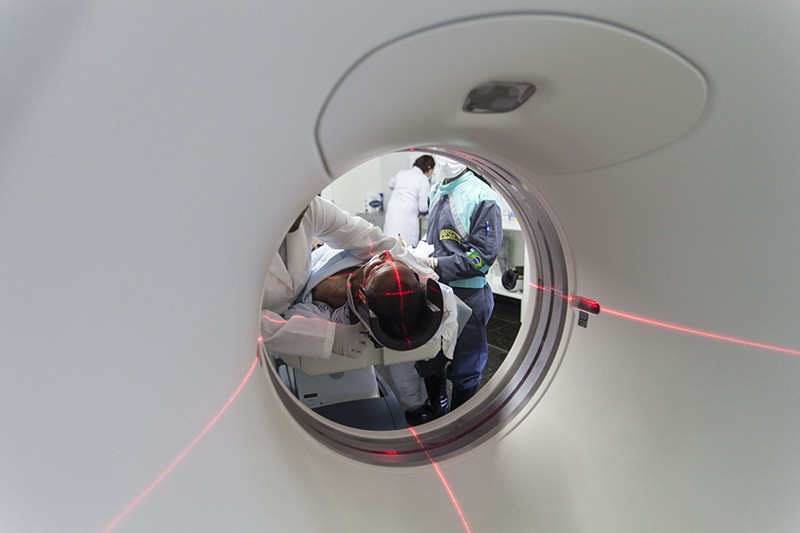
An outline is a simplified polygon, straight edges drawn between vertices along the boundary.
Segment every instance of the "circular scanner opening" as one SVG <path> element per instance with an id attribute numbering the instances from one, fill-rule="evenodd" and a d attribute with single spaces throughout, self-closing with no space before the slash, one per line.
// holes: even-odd
<path id="1" fill-rule="evenodd" d="M 415 465 L 443 459 L 473 448 L 510 424 L 520 412 L 528 408 L 550 376 L 567 323 L 568 304 L 563 295 L 569 294 L 564 253 L 554 225 L 532 188 L 523 180 L 479 155 L 441 147 L 426 147 L 387 155 L 366 163 L 343 176 L 321 193 L 340 207 L 382 226 L 383 218 L 378 206 L 381 190 L 390 176 L 402 169 L 408 169 L 417 157 L 424 154 L 441 155 L 462 163 L 491 186 L 503 199 L 503 243 L 498 259 L 487 275 L 495 295 L 494 321 L 488 327 L 490 358 L 477 393 L 461 407 L 434 421 L 409 429 L 402 415 L 407 405 L 402 404 L 389 365 L 370 365 L 348 372 L 313 369 L 308 373 L 303 371 L 303 361 L 272 354 L 262 347 L 261 353 L 267 375 L 284 405 L 304 429 L 327 446 L 353 459 L 380 465 Z M 524 278 L 515 288 L 507 274 L 505 288 L 501 280 L 504 271 L 524 266 Z M 493 339 L 491 330 L 496 327 L 504 331 Z"/>

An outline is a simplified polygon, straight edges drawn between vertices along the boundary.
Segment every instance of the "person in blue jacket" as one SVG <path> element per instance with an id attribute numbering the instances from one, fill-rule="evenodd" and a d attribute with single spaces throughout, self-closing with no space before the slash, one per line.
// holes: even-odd
<path id="1" fill-rule="evenodd" d="M 502 240 L 502 221 L 499 195 L 464 165 L 445 158 L 437 157 L 437 163 L 443 179 L 431 189 L 427 239 L 434 248 L 431 256 L 419 260 L 436 271 L 440 281 L 452 287 L 455 294 L 471 308 L 472 314 L 457 339 L 452 361 L 447 367 L 448 358 L 441 352 L 432 359 L 416 362 L 415 367 L 424 380 L 429 399 L 420 406 L 406 411 L 406 420 L 412 426 L 429 422 L 459 407 L 476 393 L 488 356 L 488 346 L 486 328 L 494 307 L 494 298 L 485 276 L 498 254 Z M 447 401 L 446 378 L 453 382 L 452 402 Z"/>

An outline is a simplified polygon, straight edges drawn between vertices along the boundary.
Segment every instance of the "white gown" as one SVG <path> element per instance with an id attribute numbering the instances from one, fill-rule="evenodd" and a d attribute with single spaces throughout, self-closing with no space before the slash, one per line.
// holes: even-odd
<path id="1" fill-rule="evenodd" d="M 303 218 L 298 230 L 286 236 L 286 263 L 276 254 L 270 266 L 262 299 L 261 331 L 264 342 L 268 350 L 283 354 L 322 358 L 330 358 L 334 338 L 335 324 L 326 320 L 295 317 L 286 320 L 282 316 L 297 299 L 309 278 L 312 239 L 316 238 L 334 247 L 344 249 L 361 259 L 367 259 L 384 250 L 390 250 L 395 257 L 404 257 L 410 253 L 398 245 L 395 238 L 384 235 L 379 228 L 360 218 L 351 216 L 330 202 L 315 196 Z"/>
<path id="2" fill-rule="evenodd" d="M 393 191 L 387 206 L 384 225 L 384 234 L 391 236 L 400 234 L 408 246 L 415 246 L 419 240 L 419 215 L 427 213 L 428 209 L 428 196 L 430 185 L 427 177 L 420 168 L 415 166 L 410 169 L 401 171 L 390 180 L 388 185 Z"/>
<path id="3" fill-rule="evenodd" d="M 349 256 L 342 258 L 338 250 L 324 246 L 312 252 L 312 263 L 310 279 L 297 303 L 286 312 L 287 317 L 301 316 L 317 320 L 322 319 L 334 322 L 349 323 L 349 314 L 346 306 L 335 309 L 329 306 L 312 301 L 311 289 L 327 277 L 345 268 L 361 264 L 361 260 L 355 260 Z M 403 409 L 417 407 L 427 399 L 423 381 L 416 370 L 413 361 L 387 365 L 381 372 L 388 379 Z M 441 284 L 445 316 L 435 337 L 440 337 L 442 349 L 447 357 L 452 359 L 458 332 L 458 314 L 455 295 L 449 286 Z M 426 275 L 427 268 L 416 261 L 412 256 L 401 259 L 421 275 Z M 433 279 L 439 277 L 434 274 Z"/>

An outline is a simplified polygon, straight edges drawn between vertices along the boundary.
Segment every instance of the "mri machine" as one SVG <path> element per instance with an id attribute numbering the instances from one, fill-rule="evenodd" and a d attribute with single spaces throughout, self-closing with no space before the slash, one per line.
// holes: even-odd
<path id="1" fill-rule="evenodd" d="M 1 8 L 0 250 L 2 254 L 0 393 L 0 531 L 42 531 L 796 531 L 800 525 L 800 329 L 797 325 L 800 208 L 799 5 L 791 0 L 726 6 L 699 2 L 465 1 L 454 3 L 403 2 L 302 4 L 243 2 L 215 5 L 195 2 L 4 4 Z M 289 397 L 258 353 L 258 302 L 270 257 L 298 211 L 331 180 L 369 158 L 412 146 L 443 152 L 481 169 L 517 208 L 535 269 L 521 333 L 499 375 L 460 411 L 414 431 L 364 432 L 324 422 Z M 537 91 L 519 109 L 504 114 L 462 111 L 468 92 L 492 81 L 532 83 Z M 585 316 L 574 304 L 583 297 L 600 303 L 600 314 Z"/>

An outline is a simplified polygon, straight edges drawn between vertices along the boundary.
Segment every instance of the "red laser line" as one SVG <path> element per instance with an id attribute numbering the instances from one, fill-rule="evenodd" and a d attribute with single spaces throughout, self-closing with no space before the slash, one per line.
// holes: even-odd
<path id="1" fill-rule="evenodd" d="M 733 343 L 740 344 L 762 349 L 786 353 L 796 355 L 800 355 L 800 351 L 759 343 L 699 330 L 643 317 L 604 307 L 603 312 L 626 319 L 680 332 Z"/>
<path id="2" fill-rule="evenodd" d="M 280 324 L 285 324 L 289 321 L 285 319 L 274 319 L 270 317 L 267 315 L 262 315 L 261 318 L 273 323 Z"/>
<path id="3" fill-rule="evenodd" d="M 404 293 L 400 276 L 398 269 L 391 257 L 391 255 L 387 253 L 387 260 L 394 271 L 398 287 L 398 293 L 402 294 Z M 408 336 L 407 328 L 405 323 L 404 308 L 404 300 L 401 296 L 400 301 L 400 314 L 403 318 L 403 321 L 401 323 L 402 328 L 405 339 L 409 347 L 411 346 L 411 342 Z"/>
<path id="4" fill-rule="evenodd" d="M 412 294 L 416 291 L 409 290 L 405 290 L 407 291 L 390 292 L 386 292 L 384 296 L 402 296 Z"/>
<path id="5" fill-rule="evenodd" d="M 678 325 L 636 315 L 611 308 L 603 307 L 601 312 L 614 316 L 650 325 L 684 333 L 727 342 L 744 345 L 756 348 L 795 355 L 800 355 L 800 351 L 756 342 L 746 340 Z M 531 286 L 539 290 L 554 293 L 571 302 L 577 297 L 573 296 L 566 296 L 557 290 L 530 283 Z"/>
<path id="6" fill-rule="evenodd" d="M 438 465 L 430 455 L 422 443 L 417 433 L 413 427 L 408 427 L 408 429 L 412 434 L 425 454 L 428 458 L 450 498 L 467 532 L 471 533 L 471 529 L 467 521 L 459 503 L 448 482 Z"/>
<path id="7" fill-rule="evenodd" d="M 253 362 L 245 377 L 232 395 L 223 406 L 203 429 L 177 457 L 115 518 L 101 531 L 104 533 L 109 532 L 113 530 L 171 473 L 200 440 L 208 433 L 238 396 L 253 373 L 258 363 L 258 357 L 256 357 Z"/>
<path id="8" fill-rule="evenodd" d="M 553 288 L 544 287 L 533 283 L 528 283 L 534 288 L 540 290 L 544 292 L 549 292 L 561 297 L 567 301 L 572 302 L 574 298 L 574 296 L 565 295 L 564 293 Z"/>

